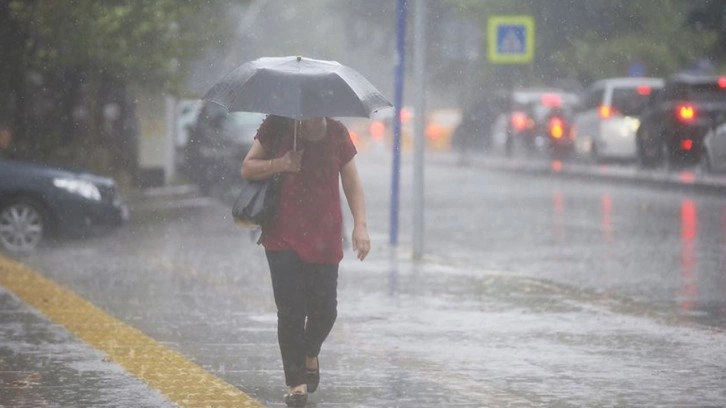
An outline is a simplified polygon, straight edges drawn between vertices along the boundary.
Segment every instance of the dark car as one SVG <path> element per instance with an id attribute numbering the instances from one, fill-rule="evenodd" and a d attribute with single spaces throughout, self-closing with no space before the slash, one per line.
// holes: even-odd
<path id="1" fill-rule="evenodd" d="M 482 93 L 474 102 L 465 105 L 461 116 L 461 120 L 456 128 L 452 137 L 452 147 L 461 150 L 487 150 L 491 148 L 493 140 L 492 129 L 494 123 L 499 115 L 506 111 L 508 106 L 508 95 L 500 91 L 490 90 Z"/>
<path id="2" fill-rule="evenodd" d="M 718 117 L 716 126 L 705 135 L 704 140 L 704 156 L 702 160 L 703 168 L 706 172 L 722 172 L 726 171 L 726 111 Z"/>
<path id="3" fill-rule="evenodd" d="M 48 235 L 81 236 L 96 231 L 101 227 L 116 227 L 122 225 L 128 218 L 128 209 L 121 196 L 114 180 L 85 172 L 55 168 L 14 160 L 0 159 L 0 247 L 11 252 L 25 252 L 33 250 Z"/>
<path id="4" fill-rule="evenodd" d="M 701 76 L 686 74 L 678 74 L 667 80 L 663 89 L 652 95 L 641 116 L 641 122 L 636 135 L 636 145 L 639 162 L 646 167 L 652 167 L 664 164 L 669 165 L 696 164 L 702 159 L 704 146 L 704 136 L 717 125 L 717 118 L 726 111 L 726 77 Z"/>
<path id="5" fill-rule="evenodd" d="M 264 119 L 266 115 L 260 113 L 244 112 L 235 112 L 229 113 L 223 107 L 209 102 L 203 106 L 196 122 L 190 132 L 190 137 L 184 149 L 184 160 L 182 171 L 206 193 L 209 193 L 212 186 L 226 186 L 239 182 L 241 178 L 240 171 L 242 161 L 251 147 L 257 130 Z"/>

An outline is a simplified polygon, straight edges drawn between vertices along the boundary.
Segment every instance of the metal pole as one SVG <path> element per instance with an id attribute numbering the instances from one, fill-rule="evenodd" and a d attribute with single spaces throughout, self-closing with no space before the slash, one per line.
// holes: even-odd
<path id="1" fill-rule="evenodd" d="M 413 202 L 413 259 L 421 259 L 424 251 L 424 163 L 426 143 L 425 130 L 426 113 L 425 88 L 425 75 L 426 43 L 425 36 L 427 0 L 417 0 L 414 12 L 414 81 L 416 93 L 414 141 Z"/>
<path id="2" fill-rule="evenodd" d="M 163 166 L 164 172 L 164 185 L 169 185 L 175 176 L 175 156 L 177 133 L 178 113 L 177 115 L 178 104 L 176 99 L 170 96 L 166 96 L 165 99 L 166 124 L 167 128 L 164 137 L 164 162 Z"/>
<path id="3" fill-rule="evenodd" d="M 393 139 L 393 160 L 391 192 L 390 223 L 390 229 L 389 240 L 391 245 L 394 246 L 398 244 L 398 224 L 399 202 L 400 167 L 401 131 L 401 112 L 403 96 L 404 68 L 405 48 L 404 50 L 405 36 L 405 28 L 407 0 L 397 0 L 397 57 L 394 82 L 395 87 L 394 102 Z"/>

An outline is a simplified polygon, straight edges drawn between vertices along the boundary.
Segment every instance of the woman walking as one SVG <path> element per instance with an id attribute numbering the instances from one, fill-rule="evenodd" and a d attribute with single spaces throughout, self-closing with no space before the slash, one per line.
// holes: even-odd
<path id="1" fill-rule="evenodd" d="M 242 176 L 249 180 L 262 180 L 276 175 L 280 175 L 278 217 L 274 224 L 264 228 L 262 243 L 267 256 L 278 315 L 278 338 L 288 392 L 285 396 L 286 405 L 294 407 L 306 406 L 308 393 L 316 391 L 320 379 L 319 354 L 323 343 L 330 332 L 337 316 L 337 288 L 338 266 L 343 257 L 342 233 L 343 225 L 339 189 L 340 180 L 353 218 L 352 244 L 360 260 L 364 260 L 370 249 L 364 197 L 354 158 L 357 153 L 345 125 L 331 118 L 321 117 L 297 121 L 270 114 L 264 121 L 258 130 L 255 140 L 242 165 Z"/>

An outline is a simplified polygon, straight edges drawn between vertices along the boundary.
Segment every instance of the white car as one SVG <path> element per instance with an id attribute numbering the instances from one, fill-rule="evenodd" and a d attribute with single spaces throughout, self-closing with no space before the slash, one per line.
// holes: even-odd
<path id="1" fill-rule="evenodd" d="M 589 88 L 583 102 L 573 119 L 572 134 L 575 140 L 575 149 L 577 154 L 582 156 L 589 155 L 596 161 L 611 159 L 634 160 L 637 156 L 635 135 L 640 124 L 639 116 L 643 107 L 648 101 L 653 93 L 657 92 L 664 87 L 664 80 L 657 78 L 612 78 L 598 81 Z"/>
<path id="2" fill-rule="evenodd" d="M 726 120 L 722 120 L 720 125 L 707 133 L 704 139 L 704 151 L 703 164 L 705 165 L 705 169 L 710 172 L 721 172 L 726 171 Z"/>

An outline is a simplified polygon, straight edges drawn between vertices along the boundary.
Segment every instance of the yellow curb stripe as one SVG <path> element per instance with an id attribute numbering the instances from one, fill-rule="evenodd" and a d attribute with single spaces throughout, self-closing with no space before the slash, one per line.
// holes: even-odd
<path id="1" fill-rule="evenodd" d="M 110 359 L 181 407 L 264 407 L 259 403 L 238 389 L 208 372 L 179 353 L 167 348 L 145 334 L 113 317 L 71 291 L 53 282 L 21 264 L 0 255 L 0 285 L 15 293 L 18 297 L 44 314 L 49 320 L 61 325 L 84 342 L 107 354 Z"/>

